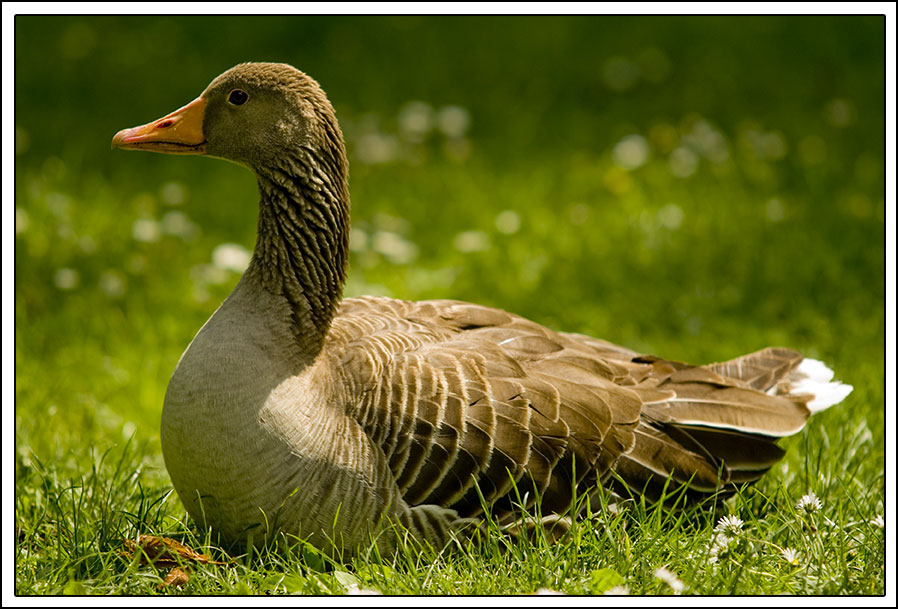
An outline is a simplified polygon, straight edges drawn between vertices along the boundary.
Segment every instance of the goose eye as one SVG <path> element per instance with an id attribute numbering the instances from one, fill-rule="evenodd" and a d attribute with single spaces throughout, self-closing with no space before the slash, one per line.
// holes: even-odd
<path id="1" fill-rule="evenodd" d="M 244 90 L 236 89 L 231 91 L 228 98 L 229 103 L 236 105 L 241 105 L 248 101 L 248 95 Z"/>

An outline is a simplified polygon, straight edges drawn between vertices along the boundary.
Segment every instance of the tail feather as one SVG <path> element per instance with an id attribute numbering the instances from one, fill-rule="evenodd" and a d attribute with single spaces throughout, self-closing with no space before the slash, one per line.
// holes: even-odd
<path id="1" fill-rule="evenodd" d="M 711 364 L 706 367 L 724 377 L 740 381 L 748 387 L 761 391 L 766 391 L 775 385 L 801 362 L 803 358 L 801 354 L 793 350 L 779 347 L 770 347 L 760 351 L 735 358 L 726 362 Z"/>
<path id="2" fill-rule="evenodd" d="M 807 398 L 806 405 L 811 414 L 815 414 L 843 401 L 853 390 L 852 386 L 836 381 L 831 381 L 834 375 L 833 371 L 820 361 L 812 359 L 804 359 L 799 366 L 790 372 L 775 388 L 776 394 L 794 398 Z"/>
<path id="3" fill-rule="evenodd" d="M 659 372 L 666 369 L 667 378 L 644 383 L 655 393 L 670 391 L 670 400 L 645 403 L 633 450 L 620 457 L 615 470 L 626 491 L 657 498 L 666 483 L 686 484 L 690 498 L 700 499 L 719 491 L 731 494 L 739 484 L 755 482 L 784 456 L 776 441 L 801 430 L 810 416 L 843 400 L 852 390 L 851 386 L 832 380 L 833 372 L 819 361 L 804 358 L 794 350 L 769 348 L 730 361 L 702 367 L 685 367 L 681 364 L 644 358 L 640 361 L 652 361 Z"/>
<path id="4" fill-rule="evenodd" d="M 786 452 L 776 444 L 774 438 L 714 428 L 686 427 L 671 425 L 664 430 L 670 438 L 685 448 L 702 455 L 711 462 L 726 465 L 727 471 L 758 472 L 762 473 L 778 462 Z"/>
<path id="5" fill-rule="evenodd" d="M 677 395 L 665 404 L 647 406 L 644 410 L 644 416 L 661 422 L 684 426 L 711 427 L 751 434 L 780 437 L 792 435 L 801 430 L 809 416 L 809 411 L 803 404 L 794 402 L 787 398 L 740 387 L 721 387 L 703 383 L 685 383 L 671 386 Z"/>
<path id="6" fill-rule="evenodd" d="M 717 489 L 719 472 L 715 464 L 702 453 L 691 450 L 679 442 L 670 433 L 642 421 L 636 431 L 636 443 L 633 449 L 624 457 L 635 462 L 655 475 L 660 475 L 666 478 L 671 475 L 677 482 L 686 483 L 698 490 L 709 492 Z"/>

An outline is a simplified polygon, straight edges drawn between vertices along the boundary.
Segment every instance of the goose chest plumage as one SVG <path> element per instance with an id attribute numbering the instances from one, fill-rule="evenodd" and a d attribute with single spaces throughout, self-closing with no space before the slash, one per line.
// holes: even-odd
<path id="1" fill-rule="evenodd" d="M 375 540 L 385 552 L 395 547 L 399 530 L 437 548 L 482 519 L 484 502 L 500 523 L 512 522 L 520 507 L 546 515 L 566 513 L 576 494 L 606 491 L 658 498 L 666 484 L 684 485 L 693 501 L 756 480 L 783 456 L 775 441 L 800 431 L 811 414 L 844 399 L 852 387 L 832 381 L 832 371 L 785 348 L 770 348 L 723 363 L 695 366 L 642 354 L 587 336 L 557 332 L 505 311 L 457 301 L 412 302 L 376 297 L 341 299 L 348 263 L 349 206 L 348 169 L 343 137 L 331 105 L 316 81 L 288 64 L 245 63 L 218 76 L 195 101 L 156 121 L 115 134 L 114 147 L 179 154 L 206 154 L 240 163 L 256 173 L 260 195 L 257 243 L 250 264 L 234 290 L 193 339 L 176 366 L 165 397 L 161 435 L 165 463 L 177 492 L 193 519 L 219 533 L 224 543 L 262 543 L 277 531 L 350 554 Z"/>

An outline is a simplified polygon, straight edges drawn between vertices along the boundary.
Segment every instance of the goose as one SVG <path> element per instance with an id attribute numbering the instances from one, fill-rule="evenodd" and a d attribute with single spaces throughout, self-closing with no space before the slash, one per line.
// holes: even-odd
<path id="1" fill-rule="evenodd" d="M 242 63 L 216 77 L 196 100 L 154 122 L 117 132 L 112 148 L 219 157 L 252 169 L 260 192 L 257 241 L 247 269 L 230 295 L 200 329 L 176 365 L 164 398 L 160 442 L 171 481 L 192 520 L 217 532 L 222 543 L 260 545 L 280 533 L 350 557 L 375 543 L 382 552 L 395 551 L 406 538 L 438 549 L 490 518 L 510 526 L 524 511 L 561 519 L 585 493 L 606 493 L 658 500 L 675 484 L 692 503 L 755 481 L 785 455 L 776 440 L 800 432 L 811 415 L 843 400 L 851 391 L 822 363 L 785 348 L 772 347 L 725 362 L 699 366 L 639 353 L 587 335 L 559 332 L 503 310 L 453 300 L 407 301 L 380 297 L 341 298 L 347 273 L 350 200 L 344 139 L 331 104 L 317 81 L 287 63 Z"/>

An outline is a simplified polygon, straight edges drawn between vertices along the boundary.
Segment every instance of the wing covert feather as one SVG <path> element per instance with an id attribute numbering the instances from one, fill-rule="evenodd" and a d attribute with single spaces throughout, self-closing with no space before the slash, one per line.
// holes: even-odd
<path id="1" fill-rule="evenodd" d="M 799 430 L 809 414 L 801 398 L 764 394 L 798 364 L 801 355 L 785 349 L 768 349 L 726 362 L 702 367 L 645 355 L 587 336 L 557 332 L 504 311 L 456 301 L 409 302 L 368 297 L 345 300 L 330 336 L 342 376 L 346 410 L 381 449 L 400 493 L 410 506 L 429 505 L 456 510 L 460 517 L 477 516 L 482 509 L 480 496 L 493 506 L 493 514 L 511 511 L 518 498 L 529 508 L 539 495 L 544 513 L 566 510 L 575 492 L 606 479 L 613 468 L 633 488 L 658 496 L 668 477 L 689 485 L 691 494 L 709 494 L 729 482 L 753 481 L 783 455 L 774 440 Z"/>
<path id="2" fill-rule="evenodd" d="M 531 500 L 539 493 L 570 497 L 573 477 L 566 483 L 552 482 L 565 467 L 577 467 L 576 481 L 583 481 L 593 467 L 600 466 L 604 475 L 622 451 L 632 444 L 632 427 L 641 405 L 636 394 L 619 388 L 613 381 L 628 372 L 625 366 L 598 358 L 590 346 L 503 311 L 451 301 L 397 304 L 390 300 L 380 309 L 374 299 L 348 304 L 341 312 L 342 364 L 352 398 L 346 407 L 383 451 L 400 491 L 410 504 L 434 504 L 455 509 L 463 516 L 480 512 L 479 491 L 489 504 L 514 493 L 514 485 Z"/>

